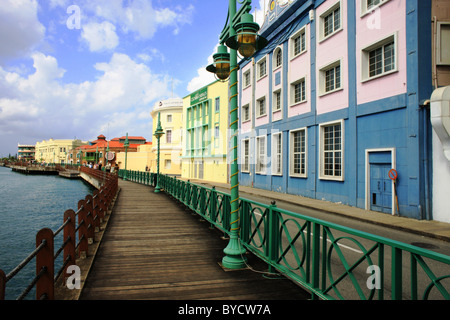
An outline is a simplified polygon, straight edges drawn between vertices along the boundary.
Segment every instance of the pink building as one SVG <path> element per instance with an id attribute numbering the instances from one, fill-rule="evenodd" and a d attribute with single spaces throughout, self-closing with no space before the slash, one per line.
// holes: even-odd
<path id="1" fill-rule="evenodd" d="M 432 2 L 412 0 L 298 0 L 294 1 L 270 1 L 265 20 L 260 32 L 270 43 L 250 59 L 240 61 L 240 145 L 242 158 L 240 184 L 342 203 L 370 210 L 420 219 L 432 219 L 431 140 L 430 106 L 428 102 L 435 87 L 432 80 L 433 48 Z M 390 177 L 389 172 L 398 174 L 395 183 Z"/>

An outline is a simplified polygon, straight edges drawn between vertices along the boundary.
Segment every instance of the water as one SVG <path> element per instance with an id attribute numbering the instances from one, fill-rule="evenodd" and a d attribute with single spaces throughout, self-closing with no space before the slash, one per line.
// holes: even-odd
<path id="1" fill-rule="evenodd" d="M 78 201 L 85 198 L 86 194 L 92 194 L 94 188 L 81 180 L 70 180 L 57 176 L 29 175 L 13 172 L 8 168 L 0 167 L 0 268 L 7 274 L 28 256 L 35 248 L 35 238 L 38 231 L 43 228 L 50 228 L 55 232 L 63 223 L 63 215 L 66 210 L 71 209 L 77 210 Z M 35 259 L 34 259 L 11 280 L 6 284 L 6 300 L 16 299 L 33 279 L 35 274 Z M 55 239 L 55 252 L 62 244 L 62 231 Z M 61 254 L 55 262 L 55 273 L 60 268 L 63 259 Z M 34 288 L 25 299 L 35 299 Z"/>

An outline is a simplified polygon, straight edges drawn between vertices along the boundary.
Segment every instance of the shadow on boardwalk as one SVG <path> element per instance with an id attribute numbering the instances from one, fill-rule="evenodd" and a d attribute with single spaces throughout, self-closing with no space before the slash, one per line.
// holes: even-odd
<path id="1" fill-rule="evenodd" d="M 223 256 L 223 251 L 228 241 L 221 238 L 222 233 L 210 227 L 209 223 L 200 220 L 199 215 L 194 215 L 164 193 L 155 194 L 152 188 L 138 184 L 118 180 L 121 191 L 93 265 L 80 296 L 80 300 L 99 300 L 103 299 L 126 300 L 194 300 L 199 299 L 210 300 L 214 299 L 229 300 L 307 300 L 310 295 L 286 278 L 262 274 L 248 269 L 236 271 L 224 271 L 219 264 Z M 248 263 L 254 270 L 267 271 L 267 266 L 251 254 L 247 254 Z"/>

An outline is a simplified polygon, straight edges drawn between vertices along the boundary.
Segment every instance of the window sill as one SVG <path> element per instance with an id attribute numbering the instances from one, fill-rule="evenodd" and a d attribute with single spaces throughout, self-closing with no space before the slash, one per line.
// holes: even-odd
<path id="1" fill-rule="evenodd" d="M 372 77 L 364 77 L 361 81 L 361 83 L 364 83 L 381 78 L 385 76 L 387 76 L 398 72 L 398 69 L 395 69 Z"/>
<path id="2" fill-rule="evenodd" d="M 326 92 L 323 92 L 319 94 L 319 97 L 321 97 L 331 94 L 344 90 L 344 88 L 342 87 Z"/>

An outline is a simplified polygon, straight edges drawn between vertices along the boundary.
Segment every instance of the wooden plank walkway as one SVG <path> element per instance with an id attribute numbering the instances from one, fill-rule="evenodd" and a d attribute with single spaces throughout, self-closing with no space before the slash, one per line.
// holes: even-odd
<path id="1" fill-rule="evenodd" d="M 248 269 L 236 271 L 224 271 L 219 264 L 228 241 L 221 238 L 222 233 L 215 229 L 210 229 L 209 223 L 200 220 L 198 215 L 194 215 L 164 193 L 154 194 L 153 188 L 130 182 L 119 180 L 120 193 L 92 267 L 80 296 L 80 300 L 100 300 L 104 299 L 125 300 L 210 300 L 218 299 L 225 300 L 241 299 L 250 300 L 305 300 L 311 297 L 293 282 L 282 277 L 266 276 Z M 255 270 L 267 271 L 267 266 L 251 254 L 247 254 L 249 265 Z"/>

